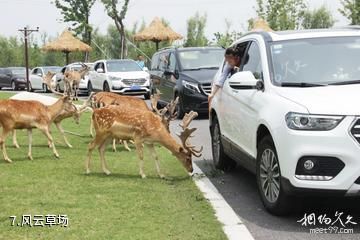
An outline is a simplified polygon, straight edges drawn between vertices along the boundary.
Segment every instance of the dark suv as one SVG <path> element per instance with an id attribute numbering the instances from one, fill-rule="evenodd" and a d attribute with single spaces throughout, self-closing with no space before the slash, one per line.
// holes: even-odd
<path id="1" fill-rule="evenodd" d="M 156 87 L 162 93 L 161 98 L 161 104 L 167 103 L 179 96 L 178 113 L 178 117 L 182 118 L 185 113 L 193 110 L 203 114 L 208 112 L 208 96 L 211 91 L 211 83 L 215 74 L 217 71 L 224 55 L 224 49 L 217 47 L 192 47 L 190 48 L 169 48 L 163 49 L 155 53 L 152 58 L 152 62 L 150 72 L 152 81 L 151 84 L 151 90 L 154 94 Z"/>

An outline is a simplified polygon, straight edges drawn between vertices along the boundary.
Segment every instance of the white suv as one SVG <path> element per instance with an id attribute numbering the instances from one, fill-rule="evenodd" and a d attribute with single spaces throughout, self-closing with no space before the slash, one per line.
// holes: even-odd
<path id="1" fill-rule="evenodd" d="M 343 29 L 277 32 L 255 32 L 245 35 L 235 43 L 243 52 L 243 56 L 240 71 L 234 73 L 226 80 L 222 90 L 215 95 L 210 107 L 210 128 L 212 139 L 213 162 L 217 168 L 229 169 L 237 162 L 256 174 L 258 188 L 263 204 L 268 211 L 276 215 L 284 214 L 291 210 L 292 198 L 297 195 L 312 194 L 350 196 L 360 195 L 360 42 L 360 31 L 349 28 Z M 222 71 L 222 66 L 217 75 Z"/>
<path id="2" fill-rule="evenodd" d="M 144 95 L 145 99 L 150 99 L 150 74 L 146 70 L 147 68 L 142 69 L 134 60 L 128 59 L 119 60 L 118 58 L 113 60 L 100 60 L 94 63 L 94 70 L 89 73 L 89 79 L 90 88 L 95 90 L 116 92 L 117 93 L 131 95 Z"/>

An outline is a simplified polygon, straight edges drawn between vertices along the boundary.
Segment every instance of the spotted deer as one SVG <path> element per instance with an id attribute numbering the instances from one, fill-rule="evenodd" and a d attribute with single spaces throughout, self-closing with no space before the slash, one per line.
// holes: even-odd
<path id="1" fill-rule="evenodd" d="M 64 73 L 64 92 L 65 92 L 69 95 L 74 97 L 74 100 L 78 100 L 78 91 L 80 82 L 90 70 L 90 67 L 82 63 L 82 68 L 78 70 L 66 70 Z"/>
<path id="2" fill-rule="evenodd" d="M 100 156 L 102 169 L 105 174 L 110 174 L 105 161 L 105 148 L 110 139 L 117 138 L 128 140 L 133 140 L 135 145 L 139 160 L 139 173 L 142 178 L 146 177 L 143 168 L 143 145 L 146 145 L 149 149 L 153 158 L 155 159 L 155 163 L 158 175 L 162 178 L 164 177 L 160 169 L 159 160 L 154 148 L 155 143 L 160 144 L 172 152 L 189 173 L 193 171 L 192 162 L 192 156 L 201 156 L 202 148 L 196 151 L 195 147 L 190 145 L 189 138 L 196 128 L 188 128 L 189 124 L 198 114 L 193 111 L 185 115 L 181 126 L 183 130 L 180 135 L 181 143 L 178 143 L 175 139 L 169 132 L 163 123 L 161 117 L 150 111 L 125 107 L 120 107 L 116 105 L 111 105 L 106 107 L 95 109 L 92 116 L 96 133 L 95 137 L 90 143 L 88 147 L 88 156 L 85 163 L 86 173 L 90 173 L 90 163 L 93 150 L 98 147 Z"/>
<path id="3" fill-rule="evenodd" d="M 17 129 L 27 129 L 29 142 L 28 158 L 32 161 L 32 129 L 37 128 L 46 136 L 52 148 L 54 155 L 58 158 L 59 156 L 49 129 L 51 124 L 59 115 L 63 110 L 68 111 L 72 111 L 73 107 L 74 107 L 69 96 L 63 96 L 54 103 L 53 105 L 47 106 L 37 101 L 25 100 L 18 100 L 10 99 L 0 100 L 0 124 L 3 130 L 0 136 L 0 142 L 3 153 L 4 160 L 10 163 L 12 162 L 7 153 L 5 143 L 7 136 L 13 131 Z"/>

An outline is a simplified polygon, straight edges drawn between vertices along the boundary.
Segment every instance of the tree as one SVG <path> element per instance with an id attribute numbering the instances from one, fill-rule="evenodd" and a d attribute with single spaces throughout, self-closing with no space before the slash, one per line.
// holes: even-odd
<path id="1" fill-rule="evenodd" d="M 225 48 L 229 46 L 243 34 L 241 32 L 231 31 L 230 30 L 232 24 L 231 23 L 229 20 L 225 19 L 225 23 L 226 29 L 224 33 L 222 33 L 218 32 L 214 33 L 214 38 L 212 41 L 212 43 L 218 46 Z"/>
<path id="2" fill-rule="evenodd" d="M 257 0 L 257 6 L 256 10 L 257 16 L 267 21 L 271 29 L 276 30 L 274 31 L 281 30 L 288 30 L 297 29 L 301 27 L 302 18 L 304 14 L 304 12 L 307 7 L 304 0 Z M 249 29 L 252 28 L 251 24 L 253 21 L 253 19 L 249 19 Z"/>
<path id="3" fill-rule="evenodd" d="M 73 23 L 71 28 L 77 35 L 82 34 L 82 40 L 86 43 L 90 45 L 91 43 L 91 38 L 92 28 L 89 22 L 90 13 L 91 9 L 95 2 L 95 0 L 55 0 L 55 6 L 60 9 L 63 16 L 63 21 Z"/>
<path id="4" fill-rule="evenodd" d="M 120 47 L 121 45 L 120 57 L 121 59 L 125 57 L 126 57 L 126 39 L 124 21 L 127 12 L 129 1 L 130 0 L 124 0 L 124 2 L 120 12 L 117 10 L 118 0 L 101 0 L 104 5 L 106 10 L 109 17 L 112 18 L 118 31 L 120 34 Z"/>
<path id="5" fill-rule="evenodd" d="M 205 36 L 205 29 L 207 18 L 206 14 L 202 16 L 200 16 L 198 12 L 194 16 L 188 19 L 187 24 L 187 39 L 184 45 L 186 47 L 195 47 L 204 46 L 208 45 L 208 40 Z"/>
<path id="6" fill-rule="evenodd" d="M 330 11 L 324 6 L 321 7 L 317 9 L 304 11 L 304 14 L 302 23 L 302 27 L 305 29 L 312 29 L 329 28 L 333 26 L 335 22 L 335 21 Z"/>
<path id="7" fill-rule="evenodd" d="M 342 9 L 338 9 L 340 13 L 351 21 L 350 25 L 359 25 L 360 23 L 360 0 L 342 0 L 341 3 L 342 5 Z"/>

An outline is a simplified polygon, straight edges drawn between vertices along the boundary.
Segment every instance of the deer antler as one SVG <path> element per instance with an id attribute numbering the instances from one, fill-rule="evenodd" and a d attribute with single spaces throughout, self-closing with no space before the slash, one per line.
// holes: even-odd
<path id="1" fill-rule="evenodd" d="M 197 157 L 201 157 L 202 154 L 201 153 L 203 149 L 203 146 L 198 150 L 195 149 L 195 146 L 192 146 L 189 142 L 189 138 L 193 136 L 190 135 L 198 129 L 196 128 L 188 128 L 192 120 L 198 116 L 198 113 L 193 111 L 189 112 L 191 113 L 186 113 L 183 119 L 181 124 L 179 124 L 179 125 L 183 130 L 180 135 L 177 135 L 180 137 L 183 147 L 193 155 Z"/>

